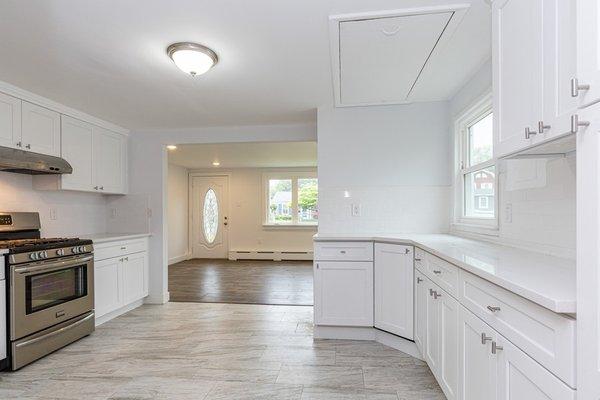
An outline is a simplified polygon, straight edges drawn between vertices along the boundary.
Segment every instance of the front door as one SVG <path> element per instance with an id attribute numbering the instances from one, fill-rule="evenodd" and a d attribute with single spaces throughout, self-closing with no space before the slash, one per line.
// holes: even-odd
<path id="1" fill-rule="evenodd" d="M 192 252 L 194 258 L 228 258 L 228 177 L 224 176 L 202 176 L 192 178 L 192 216 L 193 220 L 192 225 L 192 241 L 193 239 Z"/>

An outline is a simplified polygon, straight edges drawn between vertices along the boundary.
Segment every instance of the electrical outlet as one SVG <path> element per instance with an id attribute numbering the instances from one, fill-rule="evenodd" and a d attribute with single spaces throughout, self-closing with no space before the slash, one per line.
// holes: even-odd
<path id="1" fill-rule="evenodd" d="M 57 210 L 55 208 L 51 208 L 50 211 L 50 220 L 57 220 Z"/>
<path id="2" fill-rule="evenodd" d="M 351 207 L 351 213 L 353 217 L 360 217 L 361 215 L 361 205 L 359 204 L 352 204 Z"/>
<path id="3" fill-rule="evenodd" d="M 504 222 L 507 223 L 512 223 L 512 205 L 511 203 L 507 203 L 504 208 Z"/>

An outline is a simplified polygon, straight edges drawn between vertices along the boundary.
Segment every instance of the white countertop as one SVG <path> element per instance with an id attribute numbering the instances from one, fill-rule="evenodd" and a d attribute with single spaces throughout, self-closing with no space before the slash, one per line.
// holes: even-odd
<path id="1" fill-rule="evenodd" d="M 482 278 L 487 280 L 557 313 L 576 313 L 576 261 L 511 247 L 444 234 L 389 234 L 374 236 L 316 234 L 314 241 L 369 241 L 408 244 L 414 245 Z"/>
<path id="2" fill-rule="evenodd" d="M 100 243 L 116 241 L 124 240 L 128 240 L 146 237 L 152 236 L 150 233 L 98 233 L 94 234 L 78 235 L 81 239 L 91 239 L 95 243 Z"/>

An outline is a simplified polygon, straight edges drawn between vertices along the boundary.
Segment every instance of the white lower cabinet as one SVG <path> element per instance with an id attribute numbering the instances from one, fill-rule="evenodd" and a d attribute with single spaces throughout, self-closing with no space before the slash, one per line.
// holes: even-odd
<path id="1" fill-rule="evenodd" d="M 316 325 L 345 326 L 373 327 L 373 262 L 347 261 L 318 261 L 314 262 L 314 292 L 315 312 L 314 318 Z"/>
<path id="2" fill-rule="evenodd" d="M 148 295 L 148 264 L 147 239 L 125 241 L 107 242 L 98 245 L 95 251 L 94 290 L 96 320 L 100 318 L 102 322 L 119 314 L 118 310 L 127 311 L 127 307 L 142 299 Z M 127 252 L 128 249 L 136 249 L 135 253 Z"/>
<path id="3" fill-rule="evenodd" d="M 415 269 L 414 276 L 415 274 L 415 281 L 414 290 L 415 294 L 414 307 L 414 340 L 417 347 L 421 354 L 424 354 L 426 346 L 427 309 L 426 308 L 428 292 L 426 278 L 419 270 Z"/>
<path id="4" fill-rule="evenodd" d="M 374 326 L 380 329 L 411 340 L 414 336 L 413 329 L 414 320 L 413 315 L 413 276 L 414 272 L 413 261 L 413 247 L 393 244 L 376 243 L 374 249 Z"/>

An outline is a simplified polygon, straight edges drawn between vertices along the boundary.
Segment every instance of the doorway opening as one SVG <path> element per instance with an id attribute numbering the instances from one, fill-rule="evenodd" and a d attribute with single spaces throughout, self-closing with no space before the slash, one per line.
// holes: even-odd
<path id="1" fill-rule="evenodd" d="M 312 237 L 318 230 L 318 188 L 316 142 L 288 142 L 283 143 L 244 143 L 179 145 L 169 152 L 168 192 L 169 260 L 169 289 L 171 302 L 211 302 L 284 305 L 313 305 Z"/>

